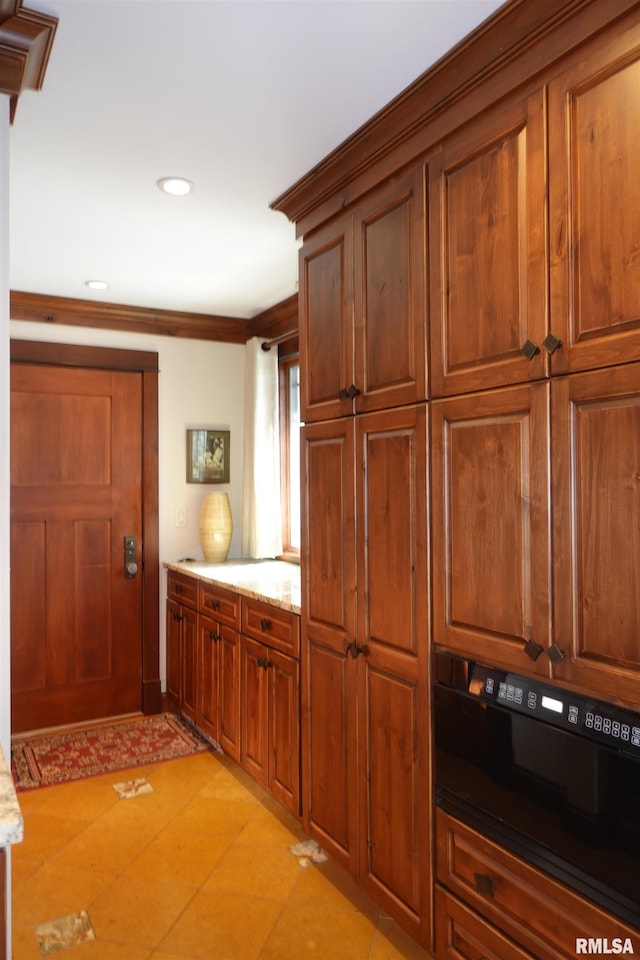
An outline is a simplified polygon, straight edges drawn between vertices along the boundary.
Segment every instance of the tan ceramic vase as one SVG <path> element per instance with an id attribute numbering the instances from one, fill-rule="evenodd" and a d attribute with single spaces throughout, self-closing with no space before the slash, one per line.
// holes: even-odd
<path id="1" fill-rule="evenodd" d="M 214 563 L 224 562 L 227 557 L 233 531 L 232 513 L 227 492 L 211 492 L 205 498 L 200 516 L 199 529 L 200 540 L 205 560 Z"/>

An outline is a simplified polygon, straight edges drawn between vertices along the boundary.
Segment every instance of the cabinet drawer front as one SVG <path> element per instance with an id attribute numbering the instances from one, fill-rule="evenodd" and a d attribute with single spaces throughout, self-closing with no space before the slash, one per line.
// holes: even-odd
<path id="1" fill-rule="evenodd" d="M 169 570 L 167 584 L 167 590 L 169 598 L 174 599 L 181 603 L 194 607 L 197 607 L 198 581 L 191 577 L 177 573 Z"/>
<path id="2" fill-rule="evenodd" d="M 299 618 L 296 614 L 257 600 L 242 597 L 242 632 L 247 635 L 276 649 L 295 657 L 299 657 Z"/>
<path id="3" fill-rule="evenodd" d="M 436 912 L 436 939 L 435 952 L 436 960 L 495 960 L 533 960 L 530 954 L 525 952 L 511 942 L 474 912 L 440 887 L 436 886 L 435 908 Z"/>
<path id="4" fill-rule="evenodd" d="M 212 584 L 200 581 L 200 587 L 199 610 L 218 621 L 238 629 L 240 625 L 240 596 L 233 592 Z"/>
<path id="5" fill-rule="evenodd" d="M 577 938 L 608 938 L 609 943 L 615 938 L 638 940 L 637 932 L 553 879 L 439 809 L 436 814 L 437 880 L 488 919 L 507 935 L 529 950 L 539 960 L 555 960 L 559 957 L 575 957 Z"/>

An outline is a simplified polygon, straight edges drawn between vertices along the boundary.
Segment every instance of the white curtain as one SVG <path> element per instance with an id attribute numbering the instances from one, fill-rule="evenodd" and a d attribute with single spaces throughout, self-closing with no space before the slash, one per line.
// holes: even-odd
<path id="1" fill-rule="evenodd" d="M 261 349 L 263 338 L 252 338 L 246 345 L 244 441 L 243 507 L 242 520 L 242 556 L 249 558 L 272 558 L 282 553 L 282 536 L 280 484 L 279 416 L 278 403 L 278 351 L 273 347 L 269 352 Z"/>

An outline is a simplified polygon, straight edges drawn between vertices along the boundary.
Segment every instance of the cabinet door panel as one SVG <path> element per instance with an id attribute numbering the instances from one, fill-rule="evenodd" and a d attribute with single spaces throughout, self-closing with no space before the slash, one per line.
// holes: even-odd
<path id="1" fill-rule="evenodd" d="M 551 322 L 565 343 L 552 358 L 554 372 L 583 370 L 640 359 L 640 225 L 636 216 L 629 213 L 640 208 L 640 28 L 635 12 L 633 17 L 574 56 L 572 65 L 549 85 L 551 280 Z"/>
<path id="2" fill-rule="evenodd" d="M 357 819 L 356 790 L 356 730 L 355 661 L 346 655 L 347 644 L 355 642 L 354 422 L 350 419 L 306 426 L 302 433 L 303 454 L 302 459 L 304 498 L 301 561 L 304 596 L 302 622 L 302 664 L 303 807 L 305 827 L 338 862 L 353 873 L 358 869 L 355 835 Z"/>
<path id="3" fill-rule="evenodd" d="M 269 731 L 269 787 L 274 796 L 291 812 L 296 816 L 299 812 L 300 798 L 299 739 L 299 666 L 297 660 L 269 649 L 269 690 L 268 719 Z"/>
<path id="4" fill-rule="evenodd" d="M 553 473 L 555 562 L 554 567 L 555 639 L 568 657 L 554 668 L 555 677 L 588 688 L 599 696 L 625 700 L 637 708 L 640 673 L 640 604 L 638 598 L 640 572 L 640 363 L 562 378 L 552 385 L 552 403 L 554 442 Z"/>
<path id="5" fill-rule="evenodd" d="M 181 695 L 181 710 L 196 723 L 199 710 L 199 680 L 198 657 L 198 617 L 196 611 L 182 606 L 181 610 L 182 626 L 182 659 L 181 668 L 182 672 Z"/>
<path id="6" fill-rule="evenodd" d="M 541 90 L 525 100 L 519 100 L 469 124 L 445 143 L 443 150 L 430 161 L 431 331 L 431 390 L 433 396 L 449 395 L 540 378 L 547 373 L 546 353 L 539 351 L 529 362 L 520 350 L 528 339 L 539 347 L 546 334 L 547 320 L 545 231 L 545 158 L 543 94 Z"/>
<path id="7" fill-rule="evenodd" d="M 219 708 L 218 685 L 218 645 L 220 641 L 219 626 L 216 622 L 200 615 L 199 620 L 201 692 L 199 722 L 205 732 L 219 743 Z"/>
<path id="8" fill-rule="evenodd" d="M 532 661 L 523 650 L 529 639 L 546 649 L 550 642 L 550 593 L 548 384 L 542 383 L 433 403 L 432 408 L 433 442 L 433 576 L 434 642 L 451 648 L 463 655 L 523 672 L 548 673 L 550 663 L 545 655 Z"/>
<path id="9" fill-rule="evenodd" d="M 181 689 L 181 636 L 180 605 L 174 600 L 168 599 L 166 605 L 166 687 L 168 696 L 178 705 L 180 701 Z"/>
<path id="10" fill-rule="evenodd" d="M 240 760 L 240 635 L 235 631 L 220 624 L 220 640 L 218 644 L 219 694 L 219 742 L 224 751 L 236 761 Z"/>
<path id="11" fill-rule="evenodd" d="M 267 760 L 268 744 L 267 703 L 267 648 L 243 636 L 241 640 L 242 675 L 241 682 L 242 709 L 241 754 L 241 765 L 260 783 L 266 787 L 268 772 Z"/>
<path id="12" fill-rule="evenodd" d="M 353 228 L 351 218 L 345 218 L 324 228 L 304 245 L 300 253 L 299 273 L 300 283 L 300 361 L 304 374 L 301 378 L 301 419 L 305 422 L 342 416 L 351 412 L 352 400 L 346 397 L 340 399 L 340 390 L 348 388 L 354 380 L 353 308 Z"/>
<path id="13" fill-rule="evenodd" d="M 356 386 L 362 391 L 356 400 L 356 410 L 360 412 L 415 402 L 426 398 L 426 312 L 424 303 L 425 243 L 423 170 L 419 169 L 398 181 L 394 180 L 380 188 L 356 211 L 354 233 Z"/>
<path id="14" fill-rule="evenodd" d="M 426 405 L 362 415 L 356 422 L 357 497 L 359 537 L 359 590 L 357 646 L 362 653 L 357 657 L 360 841 L 360 881 L 421 943 L 428 941 L 429 893 L 429 862 L 419 851 L 429 849 L 429 742 L 427 484 L 426 446 L 427 440 Z"/>

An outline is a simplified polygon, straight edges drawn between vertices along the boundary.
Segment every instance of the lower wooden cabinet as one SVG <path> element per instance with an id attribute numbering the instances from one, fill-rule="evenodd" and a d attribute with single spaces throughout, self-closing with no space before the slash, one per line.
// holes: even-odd
<path id="1" fill-rule="evenodd" d="M 244 636 L 241 641 L 241 689 L 242 735 L 241 764 L 257 781 L 267 788 L 282 805 L 296 816 L 300 814 L 299 664 L 295 659 Z"/>
<path id="2" fill-rule="evenodd" d="M 226 754 L 239 763 L 287 809 L 296 816 L 300 816 L 300 693 L 299 660 L 300 632 L 298 615 L 252 597 L 241 596 L 232 590 L 169 569 L 167 594 L 167 693 L 184 714 L 218 744 Z"/>
<path id="3" fill-rule="evenodd" d="M 462 957 L 471 960 L 511 960 L 516 957 L 534 960 L 574 960 L 578 940 L 625 943 L 629 937 L 634 944 L 640 944 L 638 932 L 462 822 L 438 809 L 436 813 L 436 960 Z"/>
<path id="4" fill-rule="evenodd" d="M 437 885 L 435 892 L 435 918 L 436 956 L 437 960 L 537 960 L 531 954 L 521 949 L 462 902 Z"/>
<path id="5" fill-rule="evenodd" d="M 236 761 L 240 761 L 240 636 L 238 632 L 206 617 L 199 616 L 199 638 L 200 708 L 195 722 L 220 745 L 223 750 Z"/>

